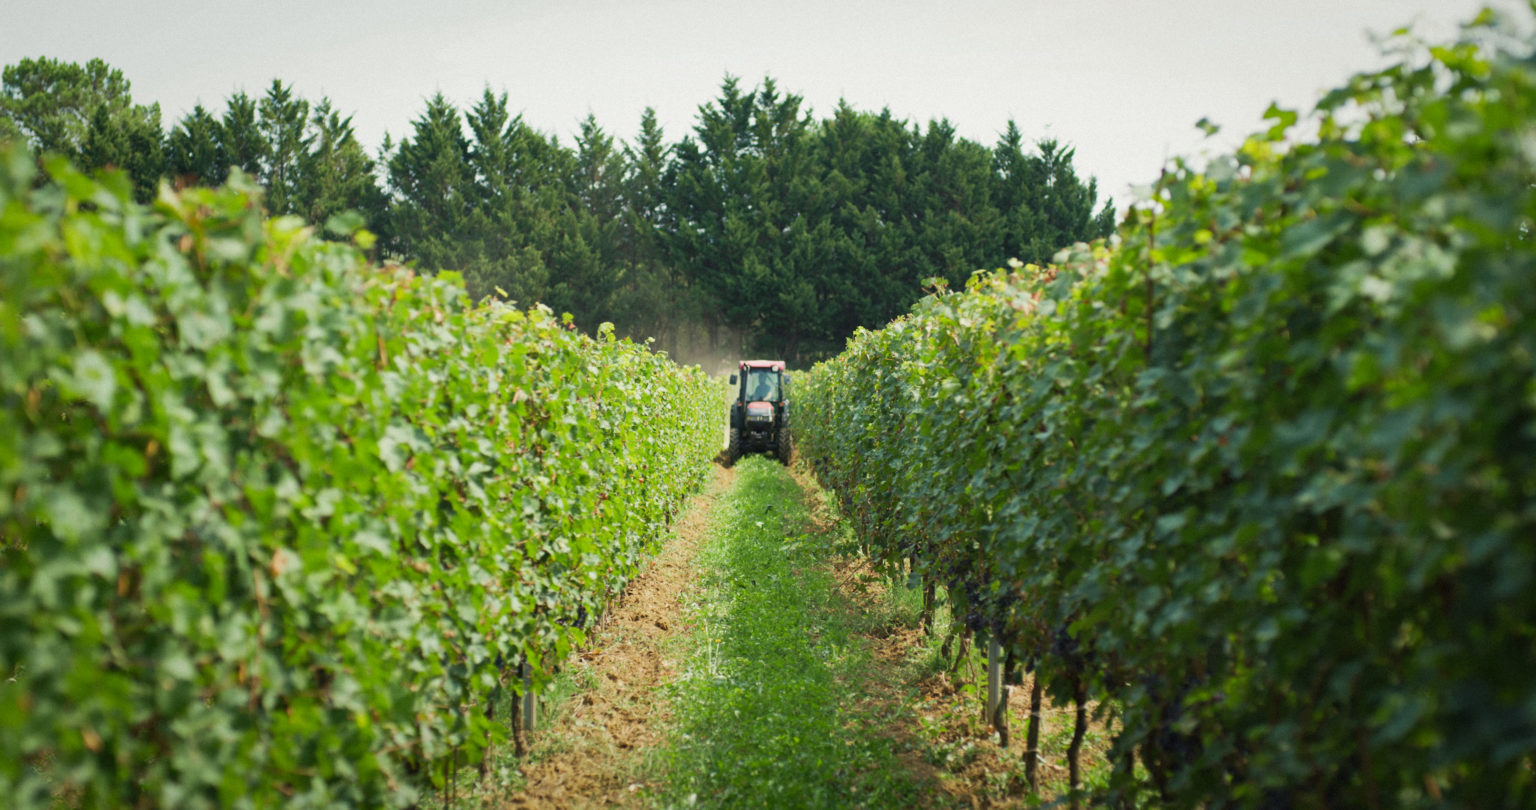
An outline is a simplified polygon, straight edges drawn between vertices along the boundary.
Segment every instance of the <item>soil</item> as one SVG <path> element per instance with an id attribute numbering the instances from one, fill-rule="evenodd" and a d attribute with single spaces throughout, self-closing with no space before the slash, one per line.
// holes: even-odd
<path id="1" fill-rule="evenodd" d="M 597 627 L 590 646 L 566 664 L 583 688 L 564 709 L 555 727 L 535 733 L 528 763 L 521 768 L 527 786 L 502 806 L 510 808 L 559 808 L 640 805 L 639 797 L 655 786 L 654 775 L 646 773 L 646 754 L 665 744 L 666 706 L 656 696 L 675 673 L 663 652 L 667 639 L 682 631 L 680 596 L 696 576 L 693 562 L 709 528 L 713 504 L 734 479 L 734 471 L 714 465 L 710 481 L 674 528 L 674 536 L 644 572 L 629 583 L 623 596 Z"/>
<path id="2" fill-rule="evenodd" d="M 520 768 L 527 786 L 498 805 L 507 808 L 573 808 L 642 806 L 659 785 L 658 774 L 646 757 L 666 744 L 665 729 L 670 716 L 659 694 L 676 672 L 666 653 L 671 640 L 685 633 L 681 596 L 698 576 L 693 562 L 706 537 L 716 499 L 734 482 L 734 470 L 715 465 L 709 483 L 675 527 L 675 536 L 596 628 L 590 646 L 567 665 L 581 686 L 551 726 L 534 734 L 530 757 Z M 1030 806 L 1019 777 L 1030 682 L 1010 687 L 1008 699 L 1014 742 L 1007 750 L 999 746 L 997 734 L 982 720 L 978 693 L 985 691 L 985 673 L 966 670 L 917 675 L 927 642 L 920 628 L 880 623 L 864 635 L 872 658 L 884 675 L 863 684 L 875 716 L 902 718 L 882 731 L 923 790 L 914 806 L 990 808 Z M 870 612 L 879 606 L 890 581 L 860 558 L 843 558 L 832 564 L 832 572 L 852 610 Z M 1041 779 L 1048 783 L 1065 779 L 1065 758 L 1047 755 L 1040 762 Z M 1047 729 L 1072 722 L 1070 707 L 1053 707 L 1048 699 L 1044 711 Z M 812 501 L 816 531 L 833 532 L 835 520 Z M 791 471 L 808 493 L 815 486 L 797 464 Z"/>
<path id="3" fill-rule="evenodd" d="M 905 765 L 920 784 L 932 786 L 915 804 L 924 807 L 1015 808 L 1033 806 L 1021 777 L 1032 675 L 1024 675 L 1022 684 L 1008 687 L 1007 699 L 1012 738 L 1010 747 L 1001 747 L 997 733 L 983 718 L 982 697 L 986 688 L 986 671 L 941 671 L 919 677 L 918 661 L 929 644 L 920 627 L 882 626 L 865 636 L 872 659 L 889 675 L 864 686 L 873 689 L 872 699 L 889 707 L 905 703 L 908 722 L 887 728 Z M 840 590 L 851 606 L 871 613 L 881 605 L 891 581 L 861 557 L 840 558 L 832 567 Z M 1065 758 L 1045 754 L 1039 764 L 1039 777 L 1046 786 L 1039 797 L 1047 802 L 1060 795 L 1051 783 L 1064 783 L 1069 772 Z M 1057 707 L 1047 697 L 1042 707 L 1042 742 L 1048 730 L 1072 726 L 1072 706 Z M 813 519 L 823 531 L 832 531 L 835 518 L 820 508 L 813 508 Z M 796 466 L 792 472 L 806 492 L 815 491 L 816 484 L 803 468 Z M 1085 746 L 1083 761 L 1098 753 Z"/>

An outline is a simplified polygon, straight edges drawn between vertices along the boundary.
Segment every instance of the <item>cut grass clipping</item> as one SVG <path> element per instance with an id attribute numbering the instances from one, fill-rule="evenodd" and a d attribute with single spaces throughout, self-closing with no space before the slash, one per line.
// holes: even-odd
<path id="1" fill-rule="evenodd" d="M 704 576 L 689 608 L 695 629 L 685 672 L 672 687 L 677 723 L 668 763 L 669 779 L 664 804 L 733 807 L 909 807 L 917 790 L 907 769 L 897 761 L 893 741 L 879 732 L 888 724 L 862 700 L 870 663 L 825 564 L 833 553 L 824 535 L 807 534 L 812 524 L 801 491 L 782 466 L 759 456 L 741 461 L 733 488 L 720 500 L 710 538 L 699 559 Z"/>

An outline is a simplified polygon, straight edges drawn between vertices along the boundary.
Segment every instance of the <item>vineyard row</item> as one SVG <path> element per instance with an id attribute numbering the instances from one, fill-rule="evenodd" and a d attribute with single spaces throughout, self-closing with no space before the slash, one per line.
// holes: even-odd
<path id="1" fill-rule="evenodd" d="M 410 805 L 451 763 L 474 763 L 509 734 L 484 708 L 513 699 L 526 681 L 508 675 L 526 661 L 532 689 L 583 638 L 583 627 L 631 577 L 705 470 L 723 431 L 718 385 L 628 341 L 582 336 L 546 310 L 469 303 L 456 276 L 368 266 L 358 246 L 321 241 L 297 218 L 265 219 L 253 187 L 163 192 L 152 208 L 136 204 L 122 175 L 93 180 L 54 159 L 40 178 L 33 157 L 19 150 L 0 154 L 0 793 L 12 807 L 285 807 Z M 342 217 L 326 226 L 366 248 L 370 236 Z"/>
<path id="2" fill-rule="evenodd" d="M 1022 266 L 976 276 L 964 291 L 936 293 L 878 332 L 860 331 L 842 354 L 801 378 L 797 444 L 877 557 L 945 587 L 962 621 L 999 644 L 1012 667 L 1032 670 L 1054 699 L 1107 714 L 1113 739 L 1106 801 L 1174 807 L 1529 807 L 1536 803 L 1536 354 L 1536 156 L 1536 47 L 1487 15 L 1459 41 L 1355 79 L 1323 99 L 1304 138 L 1293 112 L 1272 108 L 1273 128 L 1199 169 L 1179 161 L 1110 240 L 1064 252 L 1051 267 Z"/>

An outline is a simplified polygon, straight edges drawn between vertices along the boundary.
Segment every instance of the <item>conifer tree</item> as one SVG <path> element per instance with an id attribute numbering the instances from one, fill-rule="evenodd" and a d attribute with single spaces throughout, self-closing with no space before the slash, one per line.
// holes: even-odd
<path id="1" fill-rule="evenodd" d="M 480 100 L 466 116 L 473 137 L 469 143 L 468 162 L 472 179 L 468 195 L 474 202 L 464 224 L 462 240 L 466 250 L 466 270 L 471 294 L 480 297 L 499 289 L 523 305 L 546 300 L 550 274 L 547 257 L 553 248 L 553 212 L 563 188 L 538 191 L 550 182 L 541 176 L 538 168 L 548 160 L 545 140 L 523 123 L 520 116 L 509 116 L 507 94 L 496 95 L 488 87 Z"/>
<path id="2" fill-rule="evenodd" d="M 81 153 L 76 159 L 82 167 L 88 169 L 121 169 L 127 173 L 133 185 L 135 198 L 141 202 L 147 202 L 155 196 L 159 181 L 165 170 L 160 112 L 158 104 L 145 107 L 131 104 L 119 110 L 104 104 L 97 107 L 92 114 Z"/>
<path id="3" fill-rule="evenodd" d="M 454 234 L 464 214 L 467 194 L 471 192 L 471 174 L 469 164 L 469 145 L 463 134 L 459 112 L 439 92 L 430 99 L 422 116 L 413 122 L 413 137 L 402 139 L 390 162 L 389 171 L 391 185 L 403 204 L 396 206 L 398 235 L 410 245 L 418 244 L 431 233 Z"/>
<path id="4" fill-rule="evenodd" d="M 199 103 L 169 133 L 166 140 L 166 172 L 178 183 L 188 185 L 220 185 L 227 179 L 230 162 L 224 150 L 223 125 Z"/>
<path id="5" fill-rule="evenodd" d="M 624 146 L 623 228 L 617 254 L 624 272 L 616 298 L 614 319 L 620 334 L 639 340 L 654 336 L 662 349 L 678 355 L 686 326 L 698 322 L 698 306 L 693 289 L 663 256 L 663 243 L 669 219 L 665 201 L 666 190 L 663 185 L 671 152 L 653 108 L 645 108 L 635 143 Z"/>
<path id="6" fill-rule="evenodd" d="M 823 122 L 816 136 L 817 162 L 824 167 L 827 216 L 835 232 L 835 254 L 828 267 L 827 294 L 835 309 L 827 315 L 835 349 L 859 325 L 886 323 L 911 305 L 916 286 L 907 267 L 906 246 L 911 239 L 911 223 L 906 213 L 906 165 L 910 162 L 912 146 L 907 128 L 886 110 L 877 115 L 858 111 L 841 101 L 831 117 Z"/>
<path id="7" fill-rule="evenodd" d="M 270 149 L 260 126 L 258 116 L 258 102 L 241 90 L 231 95 L 226 103 L 226 109 L 219 128 L 220 146 L 229 167 L 239 169 L 250 177 L 260 179 L 266 163 Z"/>
<path id="8" fill-rule="evenodd" d="M 721 331 L 727 328 L 739 333 L 753 330 L 759 308 L 747 279 L 768 273 L 756 251 L 757 236 L 753 206 L 753 171 L 758 167 L 752 153 L 751 121 L 756 93 L 742 93 L 737 78 L 726 76 L 717 99 L 701 107 L 693 135 L 678 143 L 665 185 L 671 190 L 666 204 L 675 222 L 668 230 L 667 255 L 700 294 L 702 322 L 708 332 L 711 350 L 721 348 Z"/>
<path id="9" fill-rule="evenodd" d="M 712 350 L 764 352 L 804 361 L 834 353 L 856 327 L 881 325 L 905 311 L 934 276 L 958 287 L 977 269 L 997 266 L 1011 258 L 1043 263 L 1064 245 L 1108 235 L 1114 226 L 1112 203 L 1098 204 L 1096 182 L 1076 176 L 1073 150 L 1049 139 L 1030 146 L 1012 120 L 991 148 L 961 138 L 944 119 L 921 126 L 841 102 L 829 117 L 817 121 L 796 94 L 782 92 L 770 76 L 750 90 L 728 75 L 681 142 L 667 143 L 652 110 L 645 110 L 636 142 L 621 147 L 589 114 L 569 148 L 510 113 L 507 95 L 489 90 L 464 114 L 439 94 L 428 101 L 410 136 L 396 144 L 387 138 L 376 161 L 358 143 L 351 123 L 327 98 L 312 106 L 277 79 L 259 99 L 235 92 L 218 119 L 199 104 L 162 138 L 158 108 L 133 105 L 127 79 L 98 59 L 84 66 L 36 58 L 5 68 L 0 86 L 0 139 L 17 138 L 67 154 L 87 169 L 111 166 L 126 169 L 141 200 L 151 197 L 162 174 L 187 183 L 219 183 L 235 167 L 264 184 L 270 214 L 297 213 L 318 225 L 342 210 L 362 210 L 384 251 L 429 269 L 460 270 L 475 298 L 501 291 L 524 305 L 539 301 L 573 314 L 583 329 L 613 320 L 622 335 L 657 338 L 674 353 L 694 353 L 696 335 Z"/>
<path id="10" fill-rule="evenodd" d="M 294 94 L 292 88 L 275 79 L 259 105 L 259 127 L 267 146 L 260 174 L 267 193 L 266 200 L 267 209 L 274 215 L 297 213 L 300 164 L 310 145 L 310 137 L 307 133 L 310 106 L 308 102 Z"/>
<path id="11" fill-rule="evenodd" d="M 375 165 L 354 136 L 350 115 L 344 118 L 334 109 L 329 98 L 322 98 L 313 111 L 311 122 L 310 149 L 301 155 L 296 190 L 295 211 L 312 223 L 322 224 L 333 215 L 350 210 L 363 214 L 370 227 L 378 228 L 386 225 L 386 200 L 374 177 Z"/>
<path id="12" fill-rule="evenodd" d="M 551 271 L 550 305 L 558 310 L 572 312 L 579 326 L 590 330 L 613 318 L 613 299 L 623 276 L 620 264 L 620 242 L 625 224 L 623 214 L 625 177 L 625 160 L 612 141 L 590 114 L 582 123 L 577 139 L 572 173 L 568 181 L 569 197 L 559 219 L 561 233 L 550 261 Z"/>

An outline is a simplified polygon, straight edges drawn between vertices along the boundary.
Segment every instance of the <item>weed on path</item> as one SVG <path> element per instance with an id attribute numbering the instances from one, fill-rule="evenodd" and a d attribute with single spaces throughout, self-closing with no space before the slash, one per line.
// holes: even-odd
<path id="1" fill-rule="evenodd" d="M 695 627 L 684 670 L 671 690 L 676 729 L 667 763 L 671 778 L 662 799 L 666 806 L 745 807 L 909 807 L 922 804 L 931 791 L 904 756 L 903 739 L 885 732 L 894 722 L 895 703 L 871 698 L 872 684 L 881 678 L 860 632 L 861 617 L 840 594 L 831 564 L 834 554 L 827 535 L 816 530 L 799 484 L 780 466 L 762 458 L 747 458 L 738 465 L 735 486 L 717 504 L 714 529 L 698 560 L 703 572 L 699 588 L 692 593 L 691 620 Z"/>

